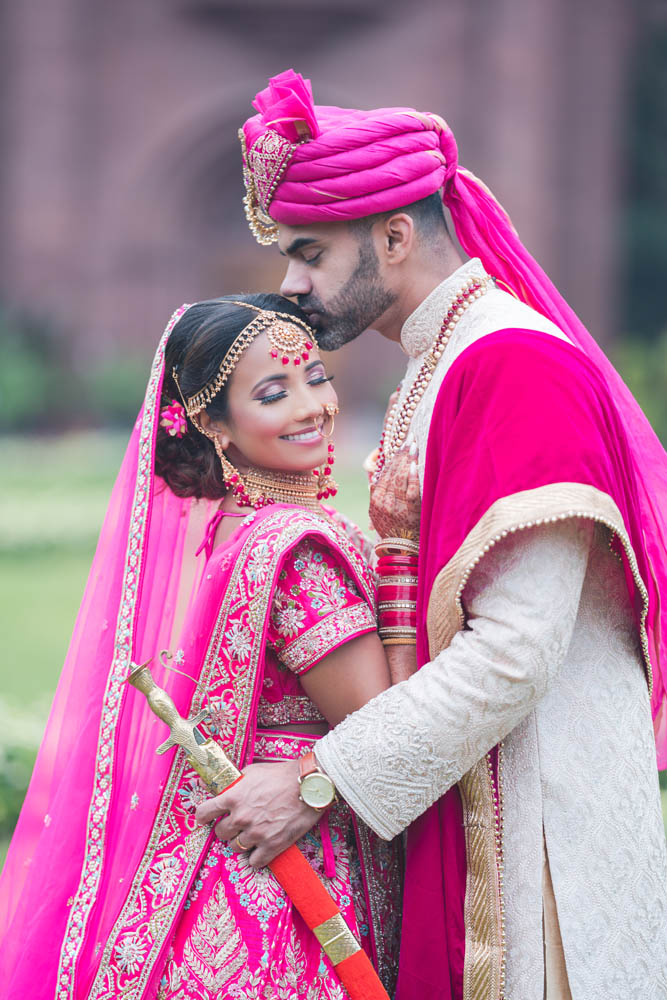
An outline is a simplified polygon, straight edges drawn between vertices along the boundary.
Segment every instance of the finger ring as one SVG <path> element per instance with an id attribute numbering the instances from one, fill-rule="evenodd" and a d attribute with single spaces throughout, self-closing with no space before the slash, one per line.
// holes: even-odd
<path id="1" fill-rule="evenodd" d="M 235 837 L 235 841 L 239 848 L 242 852 L 246 852 L 250 850 L 251 848 L 246 846 L 241 842 L 240 838 L 240 834 Z"/>

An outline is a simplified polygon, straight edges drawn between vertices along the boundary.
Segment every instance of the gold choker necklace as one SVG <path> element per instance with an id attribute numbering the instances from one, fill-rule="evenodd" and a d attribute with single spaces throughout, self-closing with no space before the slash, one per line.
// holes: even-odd
<path id="1" fill-rule="evenodd" d="M 310 476 L 277 472 L 267 469 L 252 468 L 242 476 L 249 505 L 256 508 L 272 503 L 293 504 L 310 510 L 321 511 L 318 497 L 319 489 L 317 480 Z"/>
<path id="2" fill-rule="evenodd" d="M 331 475 L 334 458 L 334 445 L 329 441 L 327 462 L 313 471 L 314 480 L 305 474 L 292 474 L 253 467 L 242 475 L 231 463 L 224 452 L 219 437 L 207 431 L 201 431 L 212 439 L 221 464 L 223 483 L 231 493 L 237 505 L 241 508 L 251 506 L 256 509 L 274 503 L 294 504 L 315 511 L 321 510 L 319 501 L 337 495 L 337 486 Z"/>

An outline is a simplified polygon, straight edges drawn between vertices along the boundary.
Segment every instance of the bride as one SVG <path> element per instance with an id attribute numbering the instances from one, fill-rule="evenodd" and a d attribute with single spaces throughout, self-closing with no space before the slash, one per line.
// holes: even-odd
<path id="1" fill-rule="evenodd" d="M 244 295 L 183 306 L 172 316 L 157 350 L 142 407 L 113 493 L 51 715 L 2 878 L 2 978 L 8 997 L 213 999 L 218 998 L 342 998 L 346 995 L 331 964 L 269 869 L 253 867 L 241 834 L 229 845 L 195 822 L 195 808 L 207 795 L 181 753 L 154 754 L 166 731 L 126 681 L 131 665 L 153 657 L 152 672 L 185 717 L 206 708 L 206 730 L 237 764 L 305 757 L 325 731 L 390 684 L 387 660 L 376 627 L 374 584 L 367 544 L 358 529 L 321 502 L 335 494 L 333 431 L 337 400 L 311 331 L 298 307 L 277 295 Z M 398 950 L 400 863 L 396 846 L 379 842 L 342 801 L 331 800 L 316 827 L 299 844 L 391 992 Z"/>

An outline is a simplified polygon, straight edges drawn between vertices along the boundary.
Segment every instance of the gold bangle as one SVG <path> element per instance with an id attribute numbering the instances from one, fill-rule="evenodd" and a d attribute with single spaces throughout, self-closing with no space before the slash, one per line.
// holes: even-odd
<path id="1" fill-rule="evenodd" d="M 397 549 L 402 552 L 418 555 L 419 551 L 419 541 L 411 538 L 391 537 L 379 540 L 375 545 L 375 552 L 377 554 L 384 549 Z"/>
<path id="2" fill-rule="evenodd" d="M 379 589 L 384 586 L 395 586 L 399 585 L 406 586 L 418 586 L 418 578 L 413 575 L 405 575 L 403 576 L 395 575 L 386 577 L 382 576 L 377 579 L 377 588 Z"/>
<path id="3" fill-rule="evenodd" d="M 394 638 L 390 638 L 382 639 L 382 644 L 385 646 L 393 645 L 397 645 L 416 646 L 416 638 L 411 638 L 407 637 Z"/>

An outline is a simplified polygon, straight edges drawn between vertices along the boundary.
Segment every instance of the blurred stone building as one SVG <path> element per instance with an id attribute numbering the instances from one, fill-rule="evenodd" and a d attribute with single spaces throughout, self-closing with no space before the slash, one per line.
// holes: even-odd
<path id="1" fill-rule="evenodd" d="M 0 176 L 2 301 L 50 318 L 70 344 L 76 365 L 135 351 L 148 357 L 172 308 L 181 302 L 231 291 L 277 288 L 283 271 L 277 251 L 256 246 L 243 217 L 238 125 L 251 111 L 250 100 L 271 76 L 291 66 L 313 80 L 316 102 L 367 107 L 401 104 L 442 113 L 451 124 L 459 142 L 461 162 L 483 178 L 509 210 L 521 236 L 601 341 L 615 330 L 616 230 L 624 158 L 623 125 L 627 71 L 633 48 L 638 5 L 622 0 L 343 0 L 6 0 L 0 5 L 3 155 Z M 379 352 L 371 334 L 335 358 L 347 399 L 380 398 L 401 362 L 397 350 Z"/>

